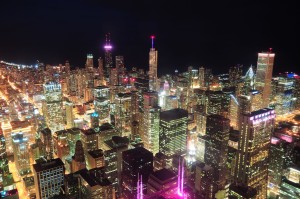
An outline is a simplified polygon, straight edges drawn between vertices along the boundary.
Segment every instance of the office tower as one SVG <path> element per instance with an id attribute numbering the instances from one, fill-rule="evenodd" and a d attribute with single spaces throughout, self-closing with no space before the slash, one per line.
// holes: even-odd
<path id="1" fill-rule="evenodd" d="M 263 108 L 262 95 L 259 91 L 255 90 L 250 90 L 249 94 L 250 98 L 250 105 L 251 103 L 250 110 L 251 112 L 259 110 Z"/>
<path id="2" fill-rule="evenodd" d="M 260 110 L 249 113 L 243 114 L 241 115 L 240 130 L 240 136 L 237 157 L 237 161 L 234 179 L 235 183 L 242 183 L 246 186 L 254 187 L 257 190 L 258 198 L 267 198 L 268 172 L 268 165 L 269 151 L 271 135 L 273 131 L 274 127 L 274 121 L 275 115 L 274 110 L 266 108 Z"/>
<path id="3" fill-rule="evenodd" d="M 96 149 L 98 150 L 90 151 L 88 152 L 86 156 L 87 160 L 87 168 L 90 169 L 99 168 L 103 168 L 105 166 L 105 162 L 104 153 L 102 149 Z"/>
<path id="4" fill-rule="evenodd" d="M 138 91 L 131 91 L 131 101 L 130 99 L 131 103 L 131 122 L 135 121 L 139 121 L 139 103 L 140 105 L 139 95 Z"/>
<path id="5" fill-rule="evenodd" d="M 46 123 L 48 127 L 49 128 L 50 128 L 52 132 L 58 131 L 64 129 L 64 120 L 62 112 L 62 97 L 61 84 L 54 82 L 48 82 L 43 85 L 45 99 L 43 102 L 43 115 L 45 118 Z"/>
<path id="6" fill-rule="evenodd" d="M 294 98 L 296 98 L 295 105 L 295 109 L 300 109 L 300 78 L 299 75 L 296 79 L 295 77 L 295 86 L 293 92 Z"/>
<path id="7" fill-rule="evenodd" d="M 51 130 L 48 128 L 44 129 L 40 132 L 40 138 L 43 144 L 43 153 L 44 157 L 48 159 L 52 159 L 53 157 L 53 143 Z"/>
<path id="8" fill-rule="evenodd" d="M 99 119 L 101 120 L 108 121 L 109 117 L 109 87 L 103 86 L 99 86 L 95 88 L 94 89 L 94 101 L 95 113 L 96 111 L 99 115 Z"/>
<path id="9" fill-rule="evenodd" d="M 209 68 L 205 68 L 204 75 L 204 85 L 206 89 L 207 87 L 208 91 L 212 82 L 213 77 L 212 70 Z"/>
<path id="10" fill-rule="evenodd" d="M 199 82 L 200 88 L 203 88 L 205 85 L 205 81 L 204 77 L 205 73 L 205 68 L 204 67 L 200 67 L 199 70 Z"/>
<path id="11" fill-rule="evenodd" d="M 122 160 L 123 162 L 122 156 L 122 152 L 127 150 L 128 148 L 129 143 L 129 139 L 125 137 L 115 136 L 114 136 L 110 139 L 105 141 L 103 146 L 105 162 L 105 171 L 107 178 L 111 181 L 113 186 L 114 186 L 117 194 L 119 196 L 121 195 L 122 187 L 121 189 L 122 181 L 121 175 L 122 169 Z"/>
<path id="12" fill-rule="evenodd" d="M 119 83 L 118 78 L 119 80 L 118 72 L 117 68 L 110 68 L 109 73 L 109 85 L 111 86 L 120 84 Z"/>
<path id="13" fill-rule="evenodd" d="M 277 84 L 274 85 L 273 100 L 271 103 L 274 107 L 274 109 L 277 115 L 282 115 L 290 113 L 293 109 L 294 95 L 293 97 L 294 84 L 294 80 L 291 78 L 283 77 L 279 77 L 275 79 L 277 80 Z"/>
<path id="14" fill-rule="evenodd" d="M 223 95 L 224 95 L 222 91 L 208 91 L 207 93 L 206 91 L 207 99 L 208 99 L 207 104 L 207 113 L 210 114 L 221 114 L 222 110 Z"/>
<path id="15" fill-rule="evenodd" d="M 237 97 L 239 94 L 245 95 L 248 95 L 249 91 L 254 89 L 255 83 L 255 75 L 254 70 L 252 64 L 247 71 L 245 75 L 244 77 L 243 75 L 242 81 L 238 83 L 237 94 L 236 93 Z"/>
<path id="16" fill-rule="evenodd" d="M 6 151 L 5 143 L 5 139 L 2 133 L 1 128 L 0 129 L 0 191 L 2 191 L 4 187 L 4 182 L 6 177 L 9 173 L 9 169 L 7 156 Z"/>
<path id="17" fill-rule="evenodd" d="M 257 197 L 257 192 L 254 188 L 240 184 L 239 185 L 231 184 L 229 188 L 229 198 L 244 199 L 256 199 Z"/>
<path id="18" fill-rule="evenodd" d="M 271 84 L 273 69 L 274 60 L 275 54 L 271 52 L 271 48 L 269 52 L 258 53 L 258 57 L 256 75 L 255 82 L 255 86 L 258 91 L 262 93 L 263 99 L 262 98 L 263 103 L 263 107 L 268 107 L 270 102 L 271 88 Z"/>
<path id="19" fill-rule="evenodd" d="M 93 55 L 91 54 L 87 54 L 86 65 L 85 63 L 85 68 L 90 71 L 93 71 L 93 65 L 94 67 L 93 59 Z"/>
<path id="20" fill-rule="evenodd" d="M 91 129 L 85 129 L 87 130 L 81 129 L 81 133 L 80 136 L 83 146 L 85 152 L 86 152 L 99 149 L 98 144 L 98 138 L 97 133 L 94 129 L 90 128 Z"/>
<path id="21" fill-rule="evenodd" d="M 172 156 L 176 154 L 185 154 L 186 152 L 187 140 L 187 127 L 188 113 L 186 110 L 182 109 L 171 109 L 173 110 L 165 111 L 161 112 L 160 117 L 160 121 L 159 144 L 159 151 L 168 156 Z"/>
<path id="22" fill-rule="evenodd" d="M 81 130 L 78 128 L 73 128 L 65 130 L 67 131 L 67 139 L 69 147 L 70 152 L 68 153 L 73 154 L 75 153 L 75 147 L 77 140 L 80 140 L 80 136 Z"/>
<path id="23" fill-rule="evenodd" d="M 198 194 L 199 194 L 200 198 L 211 199 L 215 198 L 215 196 L 213 194 L 213 173 L 214 171 L 212 167 L 211 166 L 204 163 L 198 163 L 197 165 L 196 163 L 195 180 L 195 189 Z"/>
<path id="24" fill-rule="evenodd" d="M 155 91 L 156 91 L 157 83 L 157 70 L 158 56 L 158 52 L 154 47 L 154 40 L 155 36 L 151 36 L 152 45 L 150 49 L 149 56 L 149 89 Z"/>
<path id="25" fill-rule="evenodd" d="M 118 72 L 118 76 L 120 76 L 121 78 L 122 74 L 124 74 L 126 69 L 125 70 L 124 57 L 122 56 L 116 56 L 115 59 L 115 65 Z"/>
<path id="26" fill-rule="evenodd" d="M 289 167 L 286 172 L 282 179 L 282 181 L 279 193 L 279 198 L 290 199 L 298 199 L 300 196 L 300 171 L 299 167 L 295 166 L 293 167 Z"/>
<path id="27" fill-rule="evenodd" d="M 120 132 L 115 128 L 115 126 L 109 123 L 105 123 L 103 124 L 97 128 L 95 128 L 95 131 L 97 131 L 98 141 L 98 148 L 99 148 L 103 149 L 104 143 L 105 141 L 110 140 L 111 140 L 113 136 L 120 136 Z"/>
<path id="28" fill-rule="evenodd" d="M 149 177 L 153 170 L 153 153 L 142 147 L 138 147 L 123 152 L 122 155 L 122 160 L 123 158 L 122 165 L 122 190 L 124 199 L 135 198 L 137 198 L 138 193 L 137 192 L 138 187 L 137 186 L 137 182 L 141 179 L 139 179 L 141 175 L 142 177 L 140 188 L 145 195 L 146 186 L 149 178 Z"/>
<path id="29" fill-rule="evenodd" d="M 268 187 L 269 195 L 271 196 L 278 195 L 280 188 L 281 183 L 282 181 L 282 177 L 287 165 L 286 164 L 287 157 L 286 156 L 286 147 L 287 143 L 286 142 L 275 137 L 272 137 L 271 140 L 270 152 L 269 157 L 268 178 L 268 183 L 272 185 L 271 187 Z"/>
<path id="30" fill-rule="evenodd" d="M 144 143 L 144 147 L 150 151 L 154 154 L 158 153 L 159 151 L 159 119 L 160 107 L 158 107 L 158 97 L 157 92 L 151 91 L 149 92 L 144 92 L 143 95 L 143 115 L 142 130 L 143 134 L 142 139 Z"/>
<path id="31" fill-rule="evenodd" d="M 154 166 L 153 170 L 155 171 L 160 170 L 167 167 L 167 165 L 168 157 L 162 153 L 160 152 L 156 154 L 155 155 L 153 161 L 153 168 Z"/>
<path id="32" fill-rule="evenodd" d="M 70 69 L 71 67 L 69 62 L 68 59 L 65 63 L 65 71 L 66 73 L 70 73 Z"/>
<path id="33" fill-rule="evenodd" d="M 23 136 L 23 133 L 19 132 L 21 133 L 13 134 L 12 135 L 12 139 L 14 154 L 14 160 L 16 167 L 17 170 L 21 176 L 31 173 L 30 166 L 29 153 L 28 149 L 29 147 L 28 142 L 28 138 Z"/>
<path id="34" fill-rule="evenodd" d="M 100 57 L 99 56 L 98 63 L 98 70 L 100 82 L 100 83 L 101 84 L 96 86 L 95 84 L 95 87 L 100 86 L 106 85 L 106 82 L 104 81 L 105 77 L 104 79 L 104 74 L 103 59 Z"/>
<path id="35" fill-rule="evenodd" d="M 227 168 L 227 160 L 228 146 L 229 136 L 230 124 L 230 120 L 222 116 L 218 115 L 208 115 L 206 123 L 206 134 L 201 137 L 205 142 L 205 147 L 204 162 L 209 165 L 213 168 L 212 183 L 212 190 L 214 196 L 220 192 L 224 192 L 226 188 L 228 175 Z"/>
<path id="36" fill-rule="evenodd" d="M 168 95 L 170 96 L 166 96 L 165 99 L 165 110 L 169 110 L 178 108 L 179 107 L 178 104 L 178 100 L 177 96 L 173 95 Z"/>
<path id="37" fill-rule="evenodd" d="M 91 170 L 83 169 L 77 172 L 76 171 L 76 176 L 78 176 L 79 187 L 80 189 L 78 198 L 99 199 L 114 199 L 116 198 L 114 189 L 111 183 L 108 179 L 104 177 L 101 170 L 99 171 L 96 169 Z"/>
<path id="38" fill-rule="evenodd" d="M 112 54 L 112 45 L 110 43 L 110 33 L 106 34 L 106 41 L 104 46 L 105 56 L 104 60 L 105 68 L 105 77 L 107 78 L 109 77 L 109 73 L 110 67 L 111 69 L 113 65 Z"/>
<path id="39" fill-rule="evenodd" d="M 65 102 L 66 119 L 66 128 L 69 129 L 74 127 L 74 120 L 73 107 L 73 103 L 71 102 Z"/>
<path id="40" fill-rule="evenodd" d="M 91 123 L 90 121 L 91 124 L 91 126 L 90 124 L 91 128 L 95 128 L 99 127 L 99 114 L 96 112 L 95 112 L 90 115 L 90 119 Z"/>
<path id="41" fill-rule="evenodd" d="M 129 137 L 131 133 L 131 125 L 130 121 L 131 121 L 130 115 L 131 107 L 131 93 L 118 93 L 115 98 L 114 103 L 115 101 L 115 124 L 116 128 L 120 133 L 123 136 L 127 136 Z"/>
<path id="42" fill-rule="evenodd" d="M 131 91 L 131 109 L 130 113 L 131 121 L 131 131 L 132 129 L 131 135 L 131 139 L 134 140 L 141 137 L 140 134 L 139 129 L 139 125 L 140 117 L 139 119 L 140 114 L 139 110 L 140 100 L 138 91 Z"/>
<path id="43" fill-rule="evenodd" d="M 53 137 L 52 135 L 53 143 L 53 148 L 54 154 L 56 154 L 58 158 L 60 158 L 64 163 L 66 157 L 69 156 L 70 152 L 69 144 L 67 138 L 67 132 L 66 130 L 62 130 L 60 131 L 54 132 Z"/>
<path id="44" fill-rule="evenodd" d="M 229 82 L 230 86 L 232 86 L 236 87 L 237 83 L 241 80 L 242 76 L 242 70 L 243 66 L 241 65 L 234 65 L 236 66 L 231 66 L 229 69 Z"/>
<path id="45" fill-rule="evenodd" d="M 72 155 L 72 162 L 71 169 L 71 173 L 74 173 L 79 170 L 86 168 L 86 164 L 85 160 L 84 151 L 82 144 L 82 143 L 79 139 L 76 143 L 75 149 L 75 153 L 73 157 Z"/>
<path id="46" fill-rule="evenodd" d="M 38 161 L 36 164 L 33 165 L 34 178 L 35 184 L 36 195 L 38 199 L 47 199 L 55 195 L 58 195 L 63 187 L 65 183 L 64 182 L 64 174 L 65 170 L 63 162 L 58 158 L 50 160 L 47 161 L 45 160 Z"/>
<path id="47" fill-rule="evenodd" d="M 234 95 L 229 95 L 231 96 L 230 103 L 229 114 L 230 124 L 232 128 L 237 129 L 238 129 L 238 116 L 239 106 L 238 101 Z"/>

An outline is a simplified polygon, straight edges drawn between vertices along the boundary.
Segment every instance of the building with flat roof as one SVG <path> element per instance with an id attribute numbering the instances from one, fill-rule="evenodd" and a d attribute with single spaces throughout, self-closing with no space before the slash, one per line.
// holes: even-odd
<path id="1" fill-rule="evenodd" d="M 36 195 L 38 199 L 47 199 L 55 195 L 58 195 L 65 184 L 64 175 L 65 172 L 64 163 L 58 158 L 50 160 L 47 161 L 46 159 L 38 160 L 36 164 L 33 165 L 33 169 L 35 185 Z"/>

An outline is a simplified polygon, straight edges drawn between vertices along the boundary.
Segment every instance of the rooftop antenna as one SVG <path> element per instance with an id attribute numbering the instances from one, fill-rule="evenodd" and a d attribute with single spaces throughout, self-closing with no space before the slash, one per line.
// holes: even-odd
<path id="1" fill-rule="evenodd" d="M 155 36 L 153 35 L 150 36 L 152 44 L 152 48 L 154 48 L 154 42 Z"/>
<path id="2" fill-rule="evenodd" d="M 269 52 L 271 53 L 272 52 L 272 48 L 269 48 Z"/>

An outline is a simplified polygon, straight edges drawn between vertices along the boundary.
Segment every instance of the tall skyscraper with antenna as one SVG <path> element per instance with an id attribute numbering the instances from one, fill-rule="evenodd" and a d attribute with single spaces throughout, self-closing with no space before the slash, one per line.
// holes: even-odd
<path id="1" fill-rule="evenodd" d="M 112 66 L 113 66 L 112 54 L 111 50 L 112 52 L 112 46 L 110 42 L 110 33 L 106 34 L 106 41 L 104 46 L 105 56 L 105 61 L 104 59 L 105 65 L 105 76 L 108 77 L 109 75 L 109 71 Z"/>
<path id="2" fill-rule="evenodd" d="M 262 98 L 263 103 L 263 107 L 268 107 L 268 106 L 270 102 L 271 88 L 271 84 L 273 69 L 274 60 L 275 54 L 270 51 L 273 49 L 269 48 L 271 49 L 267 52 L 262 53 L 258 53 L 257 69 L 256 73 L 255 86 L 258 91 L 263 94 L 262 95 L 263 99 Z"/>
<path id="3" fill-rule="evenodd" d="M 154 41 L 155 37 L 153 34 L 151 37 L 152 45 L 150 49 L 149 56 L 149 89 L 155 91 L 157 86 L 157 70 L 158 56 L 158 52 L 154 47 Z"/>

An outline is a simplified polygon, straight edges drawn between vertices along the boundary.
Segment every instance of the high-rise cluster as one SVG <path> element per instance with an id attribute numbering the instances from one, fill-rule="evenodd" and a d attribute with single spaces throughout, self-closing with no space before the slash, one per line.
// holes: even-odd
<path id="1" fill-rule="evenodd" d="M 186 71 L 158 76 L 158 52 L 154 45 L 155 36 L 151 36 L 151 44 L 149 55 L 149 70 L 145 71 L 137 68 L 127 69 L 124 55 L 115 56 L 109 32 L 105 39 L 104 50 L 95 65 L 93 54 L 87 54 L 85 66 L 74 69 L 69 62 L 55 66 L 39 63 L 36 67 L 22 66 L 4 62 L 0 62 L 0 197 L 17 196 L 24 199 L 28 196 L 40 199 L 57 198 L 100 199 L 206 199 L 241 198 L 254 199 L 277 198 L 300 198 L 300 152 L 299 148 L 300 126 L 300 77 L 294 73 L 283 73 L 273 77 L 273 69 L 275 54 L 271 51 L 258 53 L 257 65 L 250 66 L 247 71 L 242 65 L 231 66 L 226 74 L 213 74 L 212 69 L 204 66 L 197 67 L 189 66 Z"/>

